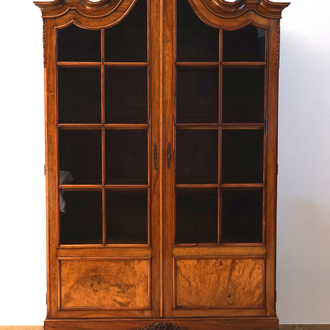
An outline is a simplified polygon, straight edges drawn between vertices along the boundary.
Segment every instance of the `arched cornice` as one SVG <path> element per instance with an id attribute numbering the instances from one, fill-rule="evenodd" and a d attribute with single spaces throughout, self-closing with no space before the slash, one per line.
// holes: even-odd
<path id="1" fill-rule="evenodd" d="M 70 10 L 76 10 L 80 14 L 88 18 L 100 18 L 108 15 L 114 11 L 124 0 L 101 0 L 97 2 L 92 2 L 88 0 L 55 0 L 52 2 L 34 2 L 34 4 L 40 8 L 42 12 L 42 17 L 47 18 L 52 18 L 59 17 L 65 14 Z M 131 0 L 132 3 L 136 0 Z"/>
<path id="2" fill-rule="evenodd" d="M 282 10 L 287 7 L 291 3 L 278 3 L 272 2 L 268 0 L 237 0 L 234 2 L 228 2 L 224 0 L 202 0 L 205 6 L 214 14 L 220 17 L 225 18 L 233 18 L 238 17 L 243 15 L 249 11 L 253 11 L 262 16 L 268 18 L 280 19 L 281 17 Z"/>

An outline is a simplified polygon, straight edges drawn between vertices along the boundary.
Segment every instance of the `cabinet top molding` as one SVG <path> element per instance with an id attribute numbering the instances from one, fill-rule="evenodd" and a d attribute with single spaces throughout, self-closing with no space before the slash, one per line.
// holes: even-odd
<path id="1" fill-rule="evenodd" d="M 268 0 L 237 0 L 234 2 L 228 2 L 225 0 L 202 0 L 206 7 L 214 14 L 223 18 L 234 18 L 240 16 L 244 14 L 248 11 L 254 11 L 258 14 L 265 17 L 269 18 L 273 18 L 280 19 L 282 11 L 291 4 L 288 2 L 272 2 Z"/>
<path id="2" fill-rule="evenodd" d="M 233 18 L 238 17 L 244 14 L 248 11 L 254 11 L 260 15 L 269 18 L 273 18 L 277 19 L 281 18 L 282 10 L 290 4 L 289 2 L 283 2 L 279 3 L 268 0 L 237 0 L 234 2 L 228 2 L 225 0 L 188 0 L 194 3 L 201 2 L 207 7 L 209 11 L 218 16 L 224 18 Z M 92 2 L 88 0 L 55 0 L 52 2 L 41 2 L 37 1 L 33 3 L 40 8 L 44 18 L 53 18 L 61 16 L 65 14 L 70 10 L 75 10 L 83 16 L 93 18 L 98 18 L 106 16 L 112 13 L 123 2 L 131 2 L 132 5 L 137 0 L 101 0 L 97 2 Z"/>
<path id="3" fill-rule="evenodd" d="M 88 0 L 55 0 L 52 2 L 43 2 L 35 1 L 34 4 L 40 8 L 42 12 L 42 16 L 45 18 L 53 18 L 61 16 L 65 14 L 70 10 L 75 10 L 82 15 L 86 17 L 93 18 L 98 18 L 106 16 L 112 13 L 124 0 L 101 0 L 97 2 L 92 2 Z M 131 4 L 137 0 L 130 0 Z"/>

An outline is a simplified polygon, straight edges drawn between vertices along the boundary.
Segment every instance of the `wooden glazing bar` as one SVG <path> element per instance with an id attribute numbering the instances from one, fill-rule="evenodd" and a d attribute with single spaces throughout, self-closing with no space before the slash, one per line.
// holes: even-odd
<path id="1" fill-rule="evenodd" d="M 264 123 L 250 123 L 246 124 L 226 123 L 227 124 L 222 124 L 222 129 L 225 130 L 260 130 L 264 129 L 265 126 Z"/>
<path id="2" fill-rule="evenodd" d="M 147 62 L 104 62 L 104 65 L 108 67 L 146 67 L 150 64 Z"/>
<path id="3" fill-rule="evenodd" d="M 105 130 L 103 125 L 102 132 L 102 187 L 102 235 L 103 245 L 106 246 L 106 192 L 105 187 L 106 173 L 105 140 Z M 101 29 L 101 59 L 102 63 L 101 70 L 101 116 L 102 126 L 105 122 L 105 68 L 104 64 L 105 54 L 105 33 L 104 29 Z"/>
<path id="4" fill-rule="evenodd" d="M 218 140 L 218 197 L 217 228 L 217 243 L 220 244 L 221 242 L 221 229 L 222 205 L 221 192 L 222 170 L 222 128 L 221 125 L 219 129 Z M 223 30 L 219 28 L 219 63 L 220 63 L 218 75 L 218 103 L 218 122 L 222 125 L 222 64 L 221 64 L 223 56 Z"/>
<path id="5" fill-rule="evenodd" d="M 110 184 L 106 184 L 105 187 L 105 189 L 110 190 L 145 190 L 149 188 L 149 185 L 135 185 L 131 184 L 127 185 L 120 185 Z"/>
<path id="6" fill-rule="evenodd" d="M 267 64 L 264 62 L 222 62 L 222 65 L 226 67 L 248 67 L 257 68 L 265 66 Z"/>
<path id="7" fill-rule="evenodd" d="M 249 184 L 221 184 L 221 188 L 263 188 L 264 186 L 264 184 L 263 183 L 259 183 L 255 184 L 247 183 Z"/>
<path id="8" fill-rule="evenodd" d="M 88 124 L 80 123 L 82 124 L 77 124 L 61 123 L 63 124 L 58 124 L 58 127 L 61 129 L 66 130 L 64 129 L 71 130 L 95 130 L 102 129 L 102 124 Z"/>
<path id="9" fill-rule="evenodd" d="M 216 189 L 220 186 L 217 184 L 176 184 L 175 187 L 179 189 Z"/>
<path id="10" fill-rule="evenodd" d="M 210 67 L 212 68 L 216 68 L 218 67 L 220 63 L 218 62 L 176 62 L 177 67 L 187 67 L 204 68 Z"/>
<path id="11" fill-rule="evenodd" d="M 107 129 L 114 129 L 118 130 L 125 129 L 123 130 L 130 129 L 147 129 L 149 128 L 149 124 L 106 124 L 103 126 Z"/>
<path id="12" fill-rule="evenodd" d="M 73 191 L 91 190 L 102 190 L 102 185 L 84 184 L 61 184 L 63 185 L 59 185 L 60 190 L 61 189 Z"/>
<path id="13" fill-rule="evenodd" d="M 185 124 L 187 123 L 181 124 L 181 123 L 179 124 L 175 124 L 176 128 L 183 129 L 191 129 L 208 130 L 212 129 L 216 130 L 218 129 L 220 125 L 218 123 L 202 124 Z"/>
<path id="14" fill-rule="evenodd" d="M 57 62 L 57 65 L 63 67 L 97 67 L 102 65 L 102 63 L 100 62 Z"/>
<path id="15" fill-rule="evenodd" d="M 254 247 L 262 247 L 266 246 L 262 243 L 222 243 L 221 246 L 227 247 L 225 246 L 231 247 L 229 246 L 245 247 L 249 247 L 247 246 Z"/>

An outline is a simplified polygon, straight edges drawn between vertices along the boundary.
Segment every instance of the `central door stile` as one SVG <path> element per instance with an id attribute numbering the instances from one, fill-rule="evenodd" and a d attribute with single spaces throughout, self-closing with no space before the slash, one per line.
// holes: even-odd
<path id="1" fill-rule="evenodd" d="M 151 145 L 149 157 L 152 164 L 151 168 L 151 183 L 150 200 L 149 202 L 151 206 L 150 241 L 152 253 L 151 298 L 152 317 L 162 317 L 162 299 L 163 294 L 162 285 L 162 253 L 163 249 L 162 240 L 162 212 L 161 214 L 162 202 L 161 196 L 162 192 L 161 186 L 162 178 L 162 118 L 162 98 L 161 81 L 162 77 L 161 64 L 162 60 L 161 55 L 161 11 L 161 1 L 155 1 L 149 0 L 150 4 L 149 27 L 148 42 L 150 49 L 148 58 L 150 70 L 150 76 L 148 87 L 150 91 L 149 106 L 150 111 L 151 135 Z"/>
<path id="2" fill-rule="evenodd" d="M 164 118 L 163 123 L 163 148 L 162 153 L 163 162 L 162 166 L 163 172 L 163 217 L 164 221 L 163 228 L 164 235 L 163 240 L 163 245 L 164 264 L 163 268 L 164 294 L 164 317 L 172 317 L 173 302 L 173 256 L 174 234 L 174 195 L 173 184 L 174 186 L 175 156 L 174 150 L 175 142 L 174 122 L 175 114 L 175 76 L 174 72 L 175 50 L 174 38 L 175 32 L 175 7 L 176 1 L 172 0 L 168 1 L 164 1 L 163 14 L 164 12 L 163 23 L 163 114 Z"/>

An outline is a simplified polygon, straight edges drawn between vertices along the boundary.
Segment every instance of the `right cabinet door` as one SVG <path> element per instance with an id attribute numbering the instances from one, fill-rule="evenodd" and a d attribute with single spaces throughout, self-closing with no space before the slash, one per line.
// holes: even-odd
<path id="1" fill-rule="evenodd" d="M 271 267 L 273 258 L 267 251 L 267 197 L 266 185 L 267 177 L 268 64 L 269 20 L 249 12 L 248 17 L 225 20 L 209 11 L 204 1 L 190 0 L 165 1 L 165 61 L 164 65 L 165 129 L 164 199 L 165 236 L 164 241 L 165 316 L 171 317 L 208 316 L 257 316 L 267 314 L 267 287 L 270 287 L 273 276 Z"/>

